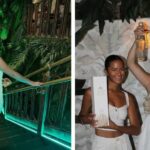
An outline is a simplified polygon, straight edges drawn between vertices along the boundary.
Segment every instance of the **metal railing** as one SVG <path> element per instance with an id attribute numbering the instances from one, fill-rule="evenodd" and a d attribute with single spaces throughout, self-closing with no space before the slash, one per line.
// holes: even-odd
<path id="1" fill-rule="evenodd" d="M 71 78 L 72 77 L 68 76 L 62 78 L 46 82 L 42 85 L 43 86 L 37 87 L 29 86 L 17 89 L 7 91 L 4 95 L 5 113 L 5 119 L 6 119 L 15 123 L 36 133 L 41 136 L 52 139 L 52 141 L 57 140 L 55 141 L 66 144 L 64 145 L 70 148 L 71 140 Z M 62 59 L 56 62 L 46 65 L 45 67 L 38 70 L 32 73 L 27 75 L 27 77 L 30 77 L 45 70 L 65 63 L 71 60 L 70 56 L 67 57 Z"/>
<path id="2" fill-rule="evenodd" d="M 47 137 L 53 137 L 54 139 L 58 139 L 67 143 L 71 143 L 71 90 L 70 77 L 66 77 L 64 78 L 48 82 L 43 85 L 39 87 L 28 87 L 12 91 L 4 94 L 5 108 L 5 118 L 8 120 L 13 121 L 42 136 L 47 134 Z"/>
<path id="3" fill-rule="evenodd" d="M 68 56 L 64 58 L 57 61 L 58 62 L 48 63 L 43 67 L 25 76 L 26 77 L 28 78 L 40 73 L 47 70 L 52 69 L 52 68 L 57 66 L 60 65 L 61 65 L 67 62 L 71 61 L 71 56 Z M 16 81 L 12 83 L 11 86 L 17 83 L 19 81 Z"/>

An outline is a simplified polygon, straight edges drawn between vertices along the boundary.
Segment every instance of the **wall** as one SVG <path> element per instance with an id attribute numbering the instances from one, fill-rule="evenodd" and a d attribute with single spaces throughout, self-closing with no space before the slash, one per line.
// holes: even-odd
<path id="1" fill-rule="evenodd" d="M 97 22 L 95 27 L 87 33 L 82 41 L 77 45 L 75 55 L 75 73 L 76 79 L 87 79 L 87 81 L 84 86 L 84 88 L 86 88 L 90 86 L 89 82 L 88 82 L 91 77 L 93 76 L 104 75 L 103 67 L 104 65 L 104 61 L 107 56 L 111 54 L 116 54 L 124 56 L 126 59 L 129 50 L 133 43 L 134 39 L 134 30 L 137 26 L 139 21 L 144 21 L 150 24 L 150 19 L 139 19 L 135 22 L 131 19 L 130 24 L 125 21 L 123 22 L 120 20 L 115 21 L 111 23 L 107 21 L 106 20 L 103 34 L 100 37 L 97 24 Z M 145 90 L 142 85 L 138 82 L 131 72 L 130 71 L 128 77 L 123 87 L 128 91 L 129 91 L 135 95 L 139 106 L 142 118 L 144 121 L 144 115 L 143 104 L 144 98 L 147 94 Z M 93 129 L 89 126 L 88 125 L 84 126 L 82 125 L 76 124 L 76 149 L 79 150 L 90 150 L 91 148 L 91 136 L 93 136 Z M 80 110 L 82 100 L 82 96 L 76 96 L 76 114 L 78 114 Z M 140 62 L 140 65 L 143 66 L 146 70 L 150 72 L 150 51 L 149 53 L 149 57 L 147 61 L 145 62 Z M 76 30 L 80 29 L 81 22 L 82 21 L 76 21 Z M 134 137 L 135 145 L 137 145 L 138 139 L 138 137 Z"/>

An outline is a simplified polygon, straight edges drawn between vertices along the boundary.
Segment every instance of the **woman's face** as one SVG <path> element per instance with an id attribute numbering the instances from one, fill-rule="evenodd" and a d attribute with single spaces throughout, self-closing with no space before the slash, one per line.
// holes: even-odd
<path id="1" fill-rule="evenodd" d="M 106 69 L 107 78 L 108 76 L 108 81 L 111 80 L 109 81 L 113 82 L 117 84 L 119 84 L 123 83 L 126 75 L 126 70 L 124 62 L 120 60 L 115 60 L 111 62 L 107 70 Z"/>

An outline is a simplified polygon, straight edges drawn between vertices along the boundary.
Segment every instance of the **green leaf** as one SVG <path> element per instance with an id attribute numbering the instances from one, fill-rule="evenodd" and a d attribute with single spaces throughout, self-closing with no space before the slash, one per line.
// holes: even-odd
<path id="1" fill-rule="evenodd" d="M 6 40 L 8 36 L 8 29 L 7 29 L 4 27 L 3 27 L 0 33 L 0 37 L 2 40 Z"/>
<path id="2" fill-rule="evenodd" d="M 2 17 L 3 19 L 4 15 L 2 8 L 0 8 L 0 17 Z"/>

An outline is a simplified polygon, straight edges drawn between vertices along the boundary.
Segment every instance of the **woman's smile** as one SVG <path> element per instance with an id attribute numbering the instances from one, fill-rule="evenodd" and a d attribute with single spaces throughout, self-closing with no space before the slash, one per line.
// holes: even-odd
<path id="1" fill-rule="evenodd" d="M 109 67 L 106 73 L 107 73 L 108 79 L 111 80 L 111 81 L 119 84 L 123 82 L 125 77 L 125 67 L 123 62 L 119 60 L 116 60 L 112 62 Z"/>

